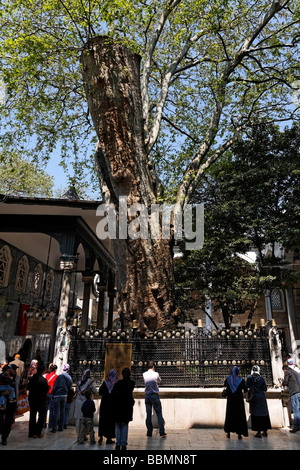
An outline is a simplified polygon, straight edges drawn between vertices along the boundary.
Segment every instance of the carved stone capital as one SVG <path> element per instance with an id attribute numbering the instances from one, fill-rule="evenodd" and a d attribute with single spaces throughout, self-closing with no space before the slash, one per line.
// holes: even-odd
<path id="1" fill-rule="evenodd" d="M 60 269 L 64 270 L 65 271 L 72 271 L 76 268 L 77 262 L 77 257 L 72 255 L 62 255 L 60 259 Z"/>

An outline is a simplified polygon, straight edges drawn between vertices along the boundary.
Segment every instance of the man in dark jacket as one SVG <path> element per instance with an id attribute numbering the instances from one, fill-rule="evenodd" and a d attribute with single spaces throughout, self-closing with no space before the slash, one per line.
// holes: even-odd
<path id="1" fill-rule="evenodd" d="M 30 408 L 29 427 L 29 437 L 39 438 L 43 437 L 42 431 L 44 424 L 46 416 L 46 399 L 49 388 L 48 384 L 46 380 L 43 376 L 44 370 L 45 370 L 44 366 L 38 366 L 37 371 L 28 382 L 27 388 L 29 392 L 28 399 Z M 38 421 L 36 419 L 38 414 Z"/>
<path id="2" fill-rule="evenodd" d="M 129 368 L 124 368 L 122 371 L 123 380 L 119 380 L 114 386 L 112 391 L 114 407 L 114 414 L 116 425 L 116 450 L 126 450 L 127 446 L 128 436 L 128 427 L 129 423 L 133 418 L 133 411 L 134 401 L 132 392 L 133 392 L 135 386 L 135 382 L 130 379 L 131 373 Z"/>
<path id="3" fill-rule="evenodd" d="M 289 431 L 294 433 L 300 430 L 300 386 L 298 378 L 298 373 L 294 370 L 286 363 L 283 365 L 284 375 L 283 386 L 287 386 L 290 397 L 291 410 L 293 414 L 293 428 Z"/>

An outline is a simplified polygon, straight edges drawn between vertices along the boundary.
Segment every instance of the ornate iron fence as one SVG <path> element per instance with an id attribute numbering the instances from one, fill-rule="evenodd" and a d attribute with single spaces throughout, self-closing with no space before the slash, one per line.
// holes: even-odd
<path id="1" fill-rule="evenodd" d="M 157 331 L 151 337 L 143 338 L 134 330 L 129 332 L 117 330 L 113 331 L 89 330 L 83 331 L 73 328 L 69 352 L 69 362 L 74 383 L 79 380 L 84 370 L 90 368 L 97 384 L 102 383 L 104 376 L 106 343 L 132 343 L 132 360 L 131 365 L 132 377 L 136 383 L 136 387 L 143 387 L 143 373 L 147 368 L 147 363 L 150 359 L 154 361 L 162 379 L 161 387 L 222 387 L 231 367 L 236 364 L 239 368 L 244 379 L 250 372 L 253 364 L 258 364 L 268 386 L 273 384 L 268 335 L 266 328 L 255 330 L 235 329 L 215 331 L 211 333 L 204 333 L 202 328 L 187 331 L 183 328 L 171 331 Z"/>

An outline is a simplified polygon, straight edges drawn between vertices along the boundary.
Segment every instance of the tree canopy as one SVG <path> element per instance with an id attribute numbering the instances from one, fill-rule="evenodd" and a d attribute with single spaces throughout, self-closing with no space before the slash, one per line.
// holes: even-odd
<path id="1" fill-rule="evenodd" d="M 89 166 L 97 139 L 93 126 L 82 81 L 80 57 L 91 37 L 106 35 L 123 44 L 141 56 L 141 90 L 147 151 L 157 175 L 162 183 L 161 197 L 188 201 L 204 173 L 249 125 L 260 121 L 276 122 L 299 118 L 299 104 L 292 99 L 299 74 L 299 0 L 254 1 L 244 0 L 144 0 L 3 0 L 0 16 L 1 39 L 0 46 L 0 73 L 5 86 L 6 98 L 1 107 L 1 145 L 45 161 L 57 147 L 67 167 L 69 161 L 86 162 Z"/>
<path id="2" fill-rule="evenodd" d="M 207 172 L 233 144 L 253 126 L 259 123 L 295 121 L 299 119 L 299 102 L 295 97 L 299 89 L 299 63 L 300 15 L 299 0 L 3 0 L 0 16 L 0 73 L 5 89 L 5 100 L 1 94 L 1 122 L 0 145 L 9 151 L 45 162 L 58 150 L 66 167 L 73 163 L 78 170 L 85 164 L 90 168 L 93 154 L 103 199 L 120 209 L 120 196 L 127 196 L 127 203 L 156 204 L 162 201 L 177 202 L 184 209 Z M 120 237 L 112 241 L 118 272 L 118 301 L 120 318 L 139 319 L 140 331 L 173 325 L 176 309 L 174 298 L 173 239 L 134 239 Z"/>

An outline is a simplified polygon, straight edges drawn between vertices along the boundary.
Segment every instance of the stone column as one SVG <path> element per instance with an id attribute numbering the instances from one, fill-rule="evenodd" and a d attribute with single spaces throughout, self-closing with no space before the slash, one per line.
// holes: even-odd
<path id="1" fill-rule="evenodd" d="M 97 285 L 97 289 L 99 293 L 98 306 L 97 324 L 97 328 L 99 329 L 103 329 L 104 327 L 104 309 L 105 293 L 107 289 L 106 286 L 101 286 Z"/>
<path id="2" fill-rule="evenodd" d="M 283 377 L 283 372 L 282 368 L 283 364 L 282 357 L 282 345 L 280 339 L 279 333 L 274 321 L 273 319 L 272 324 L 269 330 L 268 334 L 270 350 L 271 363 L 273 379 L 273 384 L 276 388 L 280 386 L 280 381 Z"/>
<path id="3" fill-rule="evenodd" d="M 270 320 L 272 320 L 272 308 L 271 299 L 270 294 L 271 296 L 271 292 L 270 290 L 266 290 L 265 293 L 265 297 L 266 313 L 266 317 L 267 321 Z"/>
<path id="4" fill-rule="evenodd" d="M 82 279 L 82 280 L 84 284 L 83 303 L 82 310 L 81 329 L 84 330 L 88 328 L 88 318 L 90 303 L 90 298 L 91 288 L 93 281 L 93 276 L 90 274 L 83 274 Z"/>
<path id="5" fill-rule="evenodd" d="M 108 319 L 108 323 L 107 327 L 109 331 L 110 330 L 112 329 L 113 319 L 114 300 L 115 296 L 115 292 L 113 291 L 109 292 L 108 291 L 109 303 Z"/>
<path id="6" fill-rule="evenodd" d="M 108 330 L 112 330 L 113 318 L 114 300 L 116 295 L 115 288 L 115 274 L 113 271 L 109 270 L 108 275 L 108 283 L 107 281 L 109 303 L 108 316 L 108 324 L 107 326 Z"/>
<path id="7" fill-rule="evenodd" d="M 211 300 L 209 296 L 205 296 L 205 313 L 206 311 L 207 315 L 205 315 L 206 324 L 206 328 L 207 330 L 211 330 L 212 328 L 212 324 L 211 317 L 212 315 Z"/>
<path id="8" fill-rule="evenodd" d="M 60 267 L 63 271 L 61 292 L 56 333 L 53 362 L 58 366 L 57 374 L 61 373 L 64 364 L 67 363 L 69 346 L 69 333 L 67 329 L 67 321 L 69 305 L 72 273 L 76 265 L 76 257 L 71 255 L 65 255 L 61 257 L 60 263 Z"/>
<path id="9" fill-rule="evenodd" d="M 292 355 L 294 360 L 297 364 L 298 363 L 297 352 L 297 328 L 295 314 L 295 310 L 293 294 L 293 290 L 290 288 L 285 290 L 286 301 L 288 318 L 290 336 L 291 346 L 291 350 L 289 351 Z"/>

